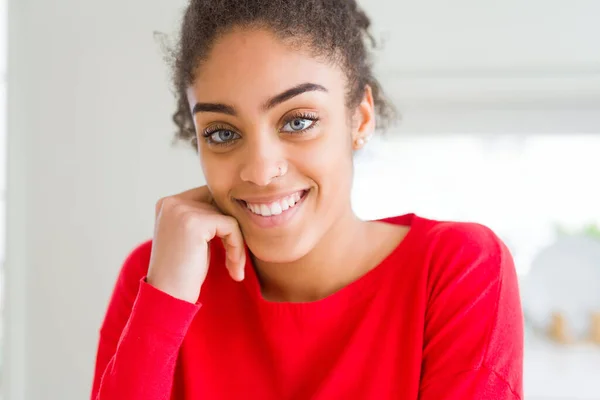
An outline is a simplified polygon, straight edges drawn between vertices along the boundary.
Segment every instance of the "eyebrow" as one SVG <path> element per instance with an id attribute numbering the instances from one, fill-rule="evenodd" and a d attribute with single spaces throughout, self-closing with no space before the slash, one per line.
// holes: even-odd
<path id="1" fill-rule="evenodd" d="M 193 109 L 193 114 L 200 112 L 206 112 L 221 113 L 230 115 L 234 116 L 236 113 L 235 109 L 231 106 L 219 103 L 196 103 Z"/>
<path id="2" fill-rule="evenodd" d="M 262 107 L 263 110 L 268 110 L 290 99 L 306 92 L 314 91 L 329 92 L 324 86 L 313 83 L 303 83 L 287 90 L 269 99 Z M 208 112 L 221 113 L 234 116 L 237 114 L 234 107 L 226 104 L 218 103 L 196 103 L 193 108 L 193 114 L 200 112 Z"/>

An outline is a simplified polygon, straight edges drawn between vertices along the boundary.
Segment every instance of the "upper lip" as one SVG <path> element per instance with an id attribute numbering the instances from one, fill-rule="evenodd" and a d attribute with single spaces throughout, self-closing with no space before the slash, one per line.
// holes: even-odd
<path id="1" fill-rule="evenodd" d="M 247 203 L 258 204 L 266 204 L 271 203 L 299 192 L 302 193 L 308 189 L 297 189 L 299 190 L 294 190 L 280 193 L 266 196 L 254 196 L 236 197 L 237 200 L 241 200 Z"/>

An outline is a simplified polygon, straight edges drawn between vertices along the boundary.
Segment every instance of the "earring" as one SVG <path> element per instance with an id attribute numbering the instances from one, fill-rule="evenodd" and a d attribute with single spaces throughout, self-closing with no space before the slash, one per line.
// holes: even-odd
<path id="1" fill-rule="evenodd" d="M 365 142 L 366 141 L 362 138 L 357 138 L 355 142 L 355 147 L 358 148 L 362 148 L 364 146 Z"/>
<path id="2" fill-rule="evenodd" d="M 284 169 L 284 167 L 280 165 L 279 167 L 278 165 L 278 173 L 277 177 L 281 177 L 287 173 L 287 168 Z"/>

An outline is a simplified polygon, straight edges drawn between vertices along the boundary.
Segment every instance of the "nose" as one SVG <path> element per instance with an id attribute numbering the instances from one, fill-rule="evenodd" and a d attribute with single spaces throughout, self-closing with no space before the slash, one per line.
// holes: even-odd
<path id="1" fill-rule="evenodd" d="M 259 186 L 267 186 L 276 179 L 284 175 L 287 171 L 287 163 L 284 154 L 283 146 L 278 137 L 265 137 L 268 135 L 261 135 L 261 137 L 246 143 L 246 149 L 244 149 L 244 161 L 240 173 L 240 177 L 243 181 L 253 183 Z"/>

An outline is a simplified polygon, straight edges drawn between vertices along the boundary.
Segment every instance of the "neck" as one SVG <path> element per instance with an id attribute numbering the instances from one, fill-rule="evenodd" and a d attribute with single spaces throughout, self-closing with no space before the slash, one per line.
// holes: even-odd
<path id="1" fill-rule="evenodd" d="M 340 218 L 319 241 L 317 245 L 307 254 L 300 259 L 290 263 L 280 264 L 269 263 L 256 259 L 254 261 L 261 284 L 263 296 L 270 301 L 307 302 L 321 299 L 335 292 L 355 280 L 365 272 L 359 270 L 364 263 L 363 257 L 368 240 L 369 232 L 369 223 L 361 220 L 349 209 L 344 218 Z"/>

